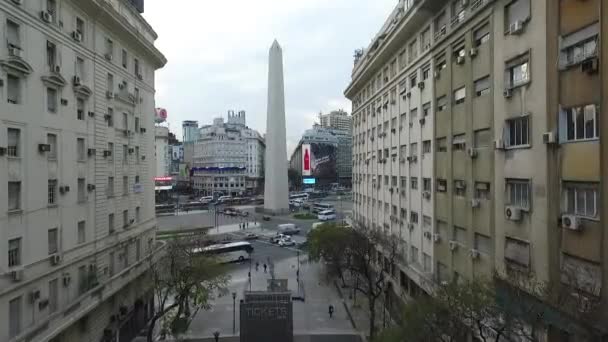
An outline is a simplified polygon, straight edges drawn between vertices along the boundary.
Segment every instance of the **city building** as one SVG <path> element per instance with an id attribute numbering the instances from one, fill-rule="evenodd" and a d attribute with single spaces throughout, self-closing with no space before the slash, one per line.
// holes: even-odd
<path id="1" fill-rule="evenodd" d="M 601 91 L 608 85 L 608 72 L 600 64 L 608 62 L 607 5 L 605 1 L 499 0 L 453 1 L 401 0 L 369 47 L 356 51 L 351 83 L 344 93 L 353 103 L 354 216 L 358 223 L 373 226 L 379 223 L 390 233 L 404 235 L 401 274 L 393 280 L 393 288 L 422 289 L 430 294 L 433 286 L 463 278 L 491 277 L 496 281 L 499 297 L 515 288 L 529 294 L 524 299 L 532 303 L 538 302 L 538 294 L 530 284 L 543 285 L 567 294 L 560 305 L 546 302 L 548 313 L 537 326 L 538 337 L 550 341 L 585 340 L 590 331 L 595 339 L 608 333 L 599 323 L 608 319 L 608 309 L 605 285 L 608 280 L 606 249 L 608 233 L 601 229 L 608 205 L 600 200 L 608 188 L 600 179 L 608 167 L 605 142 L 601 139 L 600 109 L 608 101 Z M 400 190 L 406 190 L 406 201 L 386 194 L 387 175 L 391 189 L 393 176 L 408 177 Z M 418 209 L 414 203 L 421 203 L 427 211 L 429 225 L 422 224 L 422 235 L 414 235 L 419 228 Z M 385 136 L 388 121 L 398 121 L 407 131 Z M 407 163 L 379 164 L 373 158 L 392 156 L 393 152 Z M 412 169 L 413 152 L 423 164 L 419 176 Z M 422 201 L 416 196 L 418 182 L 422 182 Z M 421 277 L 415 278 L 416 265 L 421 264 Z M 400 95 L 394 102 L 393 89 Z M 415 116 L 425 124 L 416 125 Z"/>
<path id="2" fill-rule="evenodd" d="M 348 113 L 343 110 L 338 110 L 325 114 L 319 113 L 319 124 L 323 127 L 350 132 L 352 132 L 352 117 Z"/>
<path id="3" fill-rule="evenodd" d="M 195 191 L 202 195 L 227 195 L 236 196 L 256 194 L 261 192 L 263 188 L 265 142 L 261 135 L 256 131 L 246 126 L 246 111 L 228 111 L 227 123 L 222 117 L 214 119 L 213 124 L 202 126 L 199 130 L 199 136 L 194 145 L 192 154 L 191 181 Z M 184 152 L 189 149 L 185 147 Z"/>
<path id="4" fill-rule="evenodd" d="M 289 161 L 289 168 L 297 171 L 300 177 L 300 183 L 291 185 L 301 189 L 303 178 L 315 178 L 315 187 L 324 188 L 328 188 L 334 183 L 338 183 L 343 186 L 350 187 L 352 182 L 352 139 L 351 132 L 321 127 L 320 125 L 314 125 L 312 129 L 306 130 L 292 154 Z M 309 171 L 303 170 L 304 159 L 302 154 L 308 152 L 311 164 Z"/>
<path id="5" fill-rule="evenodd" d="M 155 171 L 155 177 L 165 177 L 170 175 L 170 170 L 172 150 L 169 144 L 169 131 L 168 127 L 158 125 L 154 127 L 155 133 L 155 138 L 154 142 L 155 154 L 154 154 L 156 166 Z"/>
<path id="6" fill-rule="evenodd" d="M 0 43 L 0 250 L 4 254 L 0 259 L 0 341 L 95 341 L 118 338 L 130 340 L 153 314 L 153 294 L 144 280 L 149 258 L 157 257 L 160 246 L 155 240 L 154 193 L 152 179 L 154 175 L 154 90 L 155 71 L 166 63 L 166 58 L 153 46 L 157 35 L 137 9 L 143 10 L 143 1 L 137 1 L 137 8 L 127 1 L 65 0 L 61 1 L 0 1 L 0 30 L 5 38 Z"/>
<path id="7" fill-rule="evenodd" d="M 193 142 L 197 140 L 198 138 L 198 134 L 199 130 L 198 121 L 193 121 L 187 120 L 182 122 L 182 126 L 183 132 L 182 140 L 184 143 Z"/>

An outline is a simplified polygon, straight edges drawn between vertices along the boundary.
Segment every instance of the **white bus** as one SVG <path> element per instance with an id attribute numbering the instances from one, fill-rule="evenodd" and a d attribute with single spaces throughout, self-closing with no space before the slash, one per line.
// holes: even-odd
<path id="1" fill-rule="evenodd" d="M 309 198 L 309 194 L 305 193 L 298 193 L 296 194 L 292 194 L 289 196 L 289 200 L 298 200 L 307 201 Z"/>
<path id="2" fill-rule="evenodd" d="M 315 202 L 312 209 L 313 213 L 318 213 L 322 211 L 329 210 L 334 210 L 334 206 L 332 204 L 326 203 L 317 202 L 316 204 Z"/>
<path id="3" fill-rule="evenodd" d="M 236 261 L 242 262 L 246 259 L 249 259 L 254 250 L 253 246 L 248 242 L 232 242 L 234 243 L 218 244 L 212 245 L 202 248 L 196 248 L 192 251 L 195 253 L 202 253 L 215 256 L 222 262 L 226 263 Z"/>
<path id="4" fill-rule="evenodd" d="M 336 214 L 334 210 L 323 210 L 325 211 L 320 211 L 318 214 L 318 218 L 320 221 L 324 221 L 335 220 L 336 218 Z"/>

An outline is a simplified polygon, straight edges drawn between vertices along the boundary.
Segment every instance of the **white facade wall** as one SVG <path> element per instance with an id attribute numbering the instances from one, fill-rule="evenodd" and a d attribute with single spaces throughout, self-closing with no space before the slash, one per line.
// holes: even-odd
<path id="1" fill-rule="evenodd" d="M 139 14 L 126 2 L 103 2 L 88 0 L 58 0 L 54 21 L 48 24 L 40 19 L 40 12 L 46 9 L 46 1 L 0 2 L 0 35 L 7 37 L 7 19 L 19 25 L 20 58 L 9 56 L 6 39 L 0 41 L 0 79 L 4 82 L 0 89 L 0 147 L 8 147 L 8 128 L 20 130 L 15 155 L 0 154 L 0 251 L 7 253 L 10 242 L 20 241 L 11 259 L 18 254 L 18 262 L 10 265 L 6 253 L 0 259 L 0 341 L 46 341 L 56 336 L 62 341 L 99 340 L 110 319 L 100 313 L 86 329 L 73 328 L 88 312 L 109 304 L 106 299 L 116 292 L 125 302 L 112 304 L 133 307 L 133 299 L 119 294 L 131 281 L 146 270 L 136 262 L 136 249 L 140 259 L 155 250 L 154 233 L 155 224 L 152 176 L 154 172 L 154 71 L 167 61 L 153 46 L 156 35 Z M 47 40 L 57 45 L 56 65 L 60 67 L 59 73 L 52 73 L 47 63 Z M 19 103 L 9 103 L 8 75 L 19 78 Z M 71 36 L 76 27 L 76 16 L 84 22 L 83 42 L 77 42 Z M 51 152 L 39 152 L 39 144 L 49 143 L 49 134 L 55 136 L 57 143 Z M 50 111 L 47 87 L 56 91 L 56 111 Z M 104 59 L 108 37 L 113 41 L 113 61 Z M 18 197 L 8 194 L 8 182 L 21 184 Z M 49 203 L 48 180 L 57 180 L 57 190 Z M 51 229 L 57 229 L 57 248 L 52 248 L 49 239 Z M 120 61 L 121 49 L 127 50 L 127 68 L 123 68 Z M 79 268 L 85 268 L 89 280 L 79 279 Z M 58 282 L 56 296 L 49 292 L 52 281 Z M 75 75 L 80 75 L 81 86 L 74 86 L 72 80 Z M 140 79 L 134 71 L 134 58 L 138 59 Z M 108 189 L 109 177 L 115 178 L 113 192 Z M 79 116 L 77 105 L 79 98 L 85 103 Z M 114 85 L 107 85 L 108 73 L 113 75 Z M 123 80 L 127 82 L 123 92 L 116 86 Z M 109 223 L 109 214 L 114 214 L 114 230 Z M 118 96 L 108 99 L 106 90 L 112 91 Z M 83 149 L 79 151 L 78 139 L 84 139 Z M 13 312 L 8 313 L 10 302 L 15 303 Z M 77 67 L 77 58 L 83 61 L 82 68 Z M 123 193 L 123 176 L 128 182 Z M 50 262 L 56 255 L 58 263 Z M 123 211 L 127 221 L 123 226 Z"/>
<path id="2" fill-rule="evenodd" d="M 155 153 L 154 155 L 155 159 L 155 173 L 156 177 L 160 177 L 169 176 L 170 172 L 170 159 L 171 151 L 169 150 L 168 139 L 168 135 L 169 131 L 167 127 L 157 126 L 155 128 L 155 139 L 154 143 Z"/>

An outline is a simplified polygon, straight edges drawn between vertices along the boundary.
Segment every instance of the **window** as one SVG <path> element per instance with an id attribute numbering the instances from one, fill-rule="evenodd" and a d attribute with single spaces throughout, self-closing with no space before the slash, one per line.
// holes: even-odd
<path id="1" fill-rule="evenodd" d="M 399 63 L 399 67 L 400 69 L 404 69 L 407 64 L 406 58 L 405 55 L 405 51 L 402 51 L 399 55 L 398 59 Z"/>
<path id="2" fill-rule="evenodd" d="M 108 268 L 109 268 L 108 272 L 110 277 L 111 277 L 114 275 L 115 259 L 115 254 L 114 252 L 110 252 L 109 255 L 109 263 Z"/>
<path id="3" fill-rule="evenodd" d="M 518 207 L 525 210 L 530 210 L 530 200 L 529 196 L 530 186 L 530 181 L 526 180 L 514 179 L 506 179 L 506 188 L 507 204 Z"/>
<path id="4" fill-rule="evenodd" d="M 141 75 L 140 74 L 139 64 L 139 60 L 136 58 L 134 58 L 134 74 L 137 76 Z"/>
<path id="5" fill-rule="evenodd" d="M 77 160 L 81 162 L 85 160 L 85 142 L 84 138 L 77 138 Z"/>
<path id="6" fill-rule="evenodd" d="M 454 180 L 454 194 L 455 196 L 464 197 L 466 196 L 466 182 L 463 180 Z"/>
<path id="7" fill-rule="evenodd" d="M 410 185 L 412 190 L 417 190 L 418 188 L 418 177 L 410 177 Z"/>
<path id="8" fill-rule="evenodd" d="M 416 87 L 417 85 L 417 74 L 415 73 L 411 75 L 410 76 L 410 86 L 412 89 Z"/>
<path id="9" fill-rule="evenodd" d="M 466 89 L 464 86 L 454 91 L 454 100 L 455 104 L 461 104 L 465 102 L 466 93 Z"/>
<path id="10" fill-rule="evenodd" d="M 452 62 L 455 63 L 459 63 L 459 58 L 464 58 L 466 55 L 465 45 L 460 45 L 452 48 L 453 57 Z"/>
<path id="11" fill-rule="evenodd" d="M 80 98 L 77 98 L 77 119 L 80 120 L 84 120 L 85 118 L 85 104 L 84 99 Z"/>
<path id="12" fill-rule="evenodd" d="M 417 108 L 415 108 L 410 111 L 410 123 L 414 123 L 417 119 Z"/>
<path id="13" fill-rule="evenodd" d="M 515 0 L 508 4 L 505 8 L 505 32 L 509 32 L 510 25 L 518 21 L 524 23 L 530 18 L 530 0 Z"/>
<path id="14" fill-rule="evenodd" d="M 490 90 L 490 78 L 491 77 L 487 76 L 482 78 L 475 81 L 474 86 L 474 90 L 477 97 L 489 94 Z"/>
<path id="15" fill-rule="evenodd" d="M 77 17 L 76 18 L 76 31 L 82 35 L 82 39 L 84 42 L 85 30 L 85 24 L 83 20 L 81 18 Z"/>
<path id="16" fill-rule="evenodd" d="M 9 268 L 14 267 L 21 265 L 22 261 L 21 260 L 21 242 L 22 242 L 21 238 L 16 238 L 8 241 L 8 266 Z"/>
<path id="17" fill-rule="evenodd" d="M 422 154 L 431 153 L 431 141 L 429 140 L 424 140 L 422 144 Z"/>
<path id="18" fill-rule="evenodd" d="M 512 147 L 529 146 L 529 117 L 527 116 L 506 120 L 505 135 L 504 139 L 506 147 Z"/>
<path id="19" fill-rule="evenodd" d="M 431 272 L 432 262 L 431 256 L 426 253 L 423 252 L 423 270 L 426 272 Z"/>
<path id="20" fill-rule="evenodd" d="M 48 205 L 55 205 L 57 201 L 57 188 L 58 184 L 56 179 L 51 179 L 53 180 L 48 180 Z"/>
<path id="21" fill-rule="evenodd" d="M 572 66 L 582 62 L 590 58 L 597 56 L 598 23 L 564 37 L 562 42 L 565 47 L 560 54 L 560 63 L 562 67 Z M 586 38 L 581 39 L 581 35 Z"/>
<path id="22" fill-rule="evenodd" d="M 85 221 L 79 221 L 77 225 L 77 243 L 79 243 L 80 244 L 85 242 L 86 240 L 86 229 L 85 231 L 86 226 Z"/>
<path id="23" fill-rule="evenodd" d="M 407 178 L 403 176 L 400 177 L 401 183 L 401 187 L 404 189 L 408 188 L 407 187 Z"/>
<path id="24" fill-rule="evenodd" d="M 423 191 L 431 191 L 431 179 L 429 178 L 423 178 Z"/>
<path id="25" fill-rule="evenodd" d="M 107 91 L 112 92 L 114 92 L 114 77 L 112 74 L 108 73 L 107 76 Z"/>
<path id="26" fill-rule="evenodd" d="M 123 176 L 123 196 L 129 195 L 128 194 L 128 176 Z"/>
<path id="27" fill-rule="evenodd" d="M 459 135 L 454 135 L 452 139 L 452 150 L 455 151 L 465 151 L 466 149 L 466 138 L 465 134 L 457 134 Z"/>
<path id="28" fill-rule="evenodd" d="M 384 185 L 387 186 L 388 186 L 389 182 L 389 178 L 388 176 L 384 176 Z"/>
<path id="29" fill-rule="evenodd" d="M 140 222 L 141 220 L 140 211 L 140 207 L 136 207 L 135 210 L 135 218 L 136 222 Z"/>
<path id="30" fill-rule="evenodd" d="M 489 41 L 490 37 L 489 28 L 489 24 L 485 24 L 474 32 L 474 43 L 475 47 L 478 47 L 485 43 Z"/>
<path id="31" fill-rule="evenodd" d="M 78 267 L 78 286 L 79 292 L 77 293 L 81 294 L 85 293 L 87 291 L 88 285 L 87 281 L 88 279 L 87 274 L 87 270 L 85 265 Z"/>
<path id="32" fill-rule="evenodd" d="M 9 211 L 13 211 L 20 210 L 21 208 L 21 182 L 10 182 L 9 180 L 8 185 L 8 209 Z"/>
<path id="33" fill-rule="evenodd" d="M 16 336 L 21 332 L 22 328 L 22 297 L 20 296 L 13 299 L 9 301 L 9 312 L 8 316 L 9 322 L 9 338 L 12 338 Z"/>
<path id="34" fill-rule="evenodd" d="M 108 230 L 109 234 L 112 234 L 115 230 L 115 222 L 114 213 L 112 213 L 108 215 Z"/>
<path id="35" fill-rule="evenodd" d="M 475 193 L 474 195 L 476 199 L 490 200 L 490 183 L 484 182 L 475 182 L 475 190 L 474 188 Z"/>
<path id="36" fill-rule="evenodd" d="M 139 146 L 136 146 L 135 148 L 135 152 L 136 164 L 139 164 L 140 158 L 140 151 Z M 139 183 L 138 181 L 135 183 Z"/>
<path id="37" fill-rule="evenodd" d="M 114 46 L 113 41 L 109 38 L 107 38 L 105 42 L 105 53 L 108 58 L 111 59 L 113 58 Z"/>
<path id="38" fill-rule="evenodd" d="M 562 187 L 563 201 L 563 209 L 565 213 L 572 214 L 589 218 L 598 218 L 599 194 L 599 183 L 564 182 Z"/>
<path id="39" fill-rule="evenodd" d="M 478 251 L 487 255 L 492 255 L 492 241 L 489 237 L 479 233 L 475 233 L 474 236 L 474 248 Z"/>
<path id="40" fill-rule="evenodd" d="M 506 261 L 507 261 L 519 267 L 528 268 L 530 263 L 530 246 L 527 242 L 512 238 L 506 237 L 505 242 L 504 253 Z"/>
<path id="41" fill-rule="evenodd" d="M 84 59 L 77 57 L 76 60 L 76 76 L 77 76 L 83 81 L 85 77 L 85 70 L 84 63 Z"/>
<path id="42" fill-rule="evenodd" d="M 53 313 L 57 311 L 58 309 L 58 295 L 59 297 L 58 288 L 58 280 L 57 278 L 50 281 L 49 282 L 49 293 L 48 295 L 49 313 Z"/>
<path id="43" fill-rule="evenodd" d="M 141 252 L 141 240 L 138 238 L 136 241 L 136 261 L 138 261 L 140 260 Z"/>
<path id="44" fill-rule="evenodd" d="M 107 158 L 109 162 L 113 162 L 114 146 L 115 145 L 111 142 L 109 142 L 108 145 L 108 151 L 110 151 L 110 156 Z"/>
<path id="45" fill-rule="evenodd" d="M 128 220 L 128 210 L 124 210 L 123 213 L 123 228 L 127 228 L 129 223 Z"/>
<path id="46" fill-rule="evenodd" d="M 17 104 L 21 103 L 21 79 L 18 77 L 8 73 L 7 78 L 7 102 L 13 104 Z"/>
<path id="47" fill-rule="evenodd" d="M 107 113 L 107 119 L 108 127 L 113 127 L 114 125 L 114 115 L 113 108 L 109 107 L 108 106 Z"/>
<path id="48" fill-rule="evenodd" d="M 563 111 L 562 120 L 565 120 L 566 133 L 565 138 L 566 141 L 578 141 L 582 140 L 595 139 L 599 138 L 599 118 L 598 107 L 592 104 L 579 107 L 575 107 L 569 108 Z"/>
<path id="49" fill-rule="evenodd" d="M 436 191 L 439 192 L 446 192 L 447 190 L 447 181 L 444 179 L 437 179 L 437 184 Z"/>
<path id="50" fill-rule="evenodd" d="M 462 245 L 465 246 L 467 245 L 467 231 L 464 227 L 454 226 L 453 236 L 452 240 L 457 242 Z"/>
<path id="51" fill-rule="evenodd" d="M 122 55 L 121 53 L 122 59 L 122 67 L 126 69 L 128 65 L 128 58 L 127 51 L 124 49 L 122 49 Z"/>
<path id="52" fill-rule="evenodd" d="M 444 96 L 438 97 L 437 100 L 437 106 L 436 111 L 439 112 L 440 112 L 446 109 L 447 105 L 447 98 L 444 94 Z"/>
<path id="53" fill-rule="evenodd" d="M 7 29 L 6 34 L 8 47 L 11 48 L 16 48 L 20 50 L 21 49 L 20 38 L 20 28 L 19 24 L 18 24 L 13 21 L 9 19 L 6 23 L 7 23 Z"/>
<path id="54" fill-rule="evenodd" d="M 57 158 L 57 136 L 54 134 L 48 133 L 47 136 L 47 143 L 50 147 L 50 150 L 47 155 L 49 160 L 50 159 L 52 160 Z"/>
<path id="55" fill-rule="evenodd" d="M 47 87 L 47 92 L 46 90 L 47 96 L 47 110 L 52 113 L 56 113 L 57 111 L 57 91 L 55 88 Z"/>
<path id="56" fill-rule="evenodd" d="M 437 141 L 437 151 L 440 152 L 446 152 L 447 150 L 447 138 L 443 137 L 445 138 L 438 138 Z"/>
<path id="57" fill-rule="evenodd" d="M 418 50 L 417 45 L 417 40 L 415 40 L 409 44 L 408 55 L 409 64 L 410 62 L 411 64 L 416 57 L 417 57 Z"/>
<path id="58" fill-rule="evenodd" d="M 78 197 L 77 201 L 80 203 L 82 203 L 86 201 L 85 179 L 83 178 L 78 178 Z"/>
<path id="59" fill-rule="evenodd" d="M 434 24 L 435 40 L 439 39 L 440 38 L 444 35 L 446 34 L 447 15 L 445 11 L 442 11 L 435 19 Z"/>
<path id="60" fill-rule="evenodd" d="M 128 115 L 127 113 L 123 113 L 122 118 L 123 128 L 124 130 L 128 130 L 129 126 L 128 128 Z"/>
<path id="61" fill-rule="evenodd" d="M 530 81 L 529 58 L 527 52 L 525 55 L 517 58 L 507 63 L 505 71 L 506 88 L 514 88 L 526 84 Z"/>
<path id="62" fill-rule="evenodd" d="M 428 116 L 430 114 L 431 108 L 431 104 L 432 103 L 428 102 L 422 105 L 422 116 L 423 118 Z"/>
<path id="63" fill-rule="evenodd" d="M 46 54 L 47 64 L 49 68 L 49 71 L 54 72 L 57 65 L 57 49 L 55 44 L 47 40 L 46 45 Z"/>
<path id="64" fill-rule="evenodd" d="M 128 147 L 127 145 L 123 145 L 123 164 L 127 164 L 128 162 Z"/>
<path id="65" fill-rule="evenodd" d="M 113 197 L 114 195 L 114 177 L 108 177 L 108 183 L 106 191 L 107 197 Z"/>
<path id="66" fill-rule="evenodd" d="M 418 248 L 412 245 L 410 251 L 410 259 L 411 263 L 418 263 Z"/>
<path id="67" fill-rule="evenodd" d="M 48 253 L 49 255 L 56 254 L 58 251 L 58 228 L 48 229 Z"/>
<path id="68" fill-rule="evenodd" d="M 135 132 L 139 132 L 140 130 L 139 123 L 139 119 L 140 118 L 136 117 L 134 119 L 134 126 Z"/>
<path id="69" fill-rule="evenodd" d="M 425 51 L 429 49 L 430 49 L 431 41 L 431 36 L 430 27 L 427 27 L 421 34 L 421 40 L 422 50 Z"/>

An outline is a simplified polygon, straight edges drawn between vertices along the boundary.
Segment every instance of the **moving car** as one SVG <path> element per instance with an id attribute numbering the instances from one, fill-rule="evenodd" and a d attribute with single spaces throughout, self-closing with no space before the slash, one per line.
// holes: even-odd
<path id="1" fill-rule="evenodd" d="M 286 238 L 279 240 L 278 245 L 282 247 L 289 246 L 295 246 L 295 241 L 289 238 Z"/>
<path id="2" fill-rule="evenodd" d="M 271 243 L 279 243 L 279 241 L 284 240 L 286 238 L 291 238 L 287 235 L 281 234 L 282 233 L 278 233 L 270 239 Z"/>
<path id="3" fill-rule="evenodd" d="M 264 221 L 270 221 L 271 217 L 267 215 L 265 215 L 262 217 Z"/>
<path id="4" fill-rule="evenodd" d="M 325 211 L 320 211 L 318 214 L 318 218 L 320 221 L 324 221 L 335 220 L 336 218 L 336 214 L 334 210 L 323 210 Z"/>
<path id="5" fill-rule="evenodd" d="M 280 224 L 277 226 L 279 233 L 281 233 L 287 235 L 292 235 L 299 234 L 300 230 L 300 228 L 294 224 L 292 223 L 288 223 L 284 224 Z"/>
<path id="6" fill-rule="evenodd" d="M 220 196 L 218 199 L 218 203 L 222 203 L 230 201 L 233 198 L 230 196 Z"/>
<path id="7" fill-rule="evenodd" d="M 247 233 L 244 238 L 246 240 L 253 240 L 258 239 L 258 235 L 254 233 L 250 233 L 252 232 L 248 233 Z"/>
<path id="8" fill-rule="evenodd" d="M 211 203 L 213 200 L 213 196 L 204 196 L 199 199 L 199 202 L 201 202 L 205 204 Z"/>

